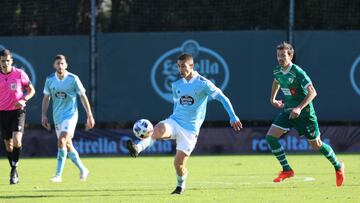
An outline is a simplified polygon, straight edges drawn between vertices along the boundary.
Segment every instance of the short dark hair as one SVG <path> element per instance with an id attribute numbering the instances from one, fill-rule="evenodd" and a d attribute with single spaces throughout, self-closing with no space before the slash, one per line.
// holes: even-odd
<path id="1" fill-rule="evenodd" d="M 66 57 L 62 54 L 59 54 L 54 57 L 54 61 L 61 59 L 66 61 Z"/>
<path id="2" fill-rule="evenodd" d="M 178 56 L 178 60 L 182 61 L 192 59 L 193 61 L 193 59 L 192 55 L 186 53 L 182 53 L 182 54 Z"/>
<path id="3" fill-rule="evenodd" d="M 294 54 L 294 50 L 293 47 L 290 43 L 284 42 L 282 43 L 277 46 L 277 50 L 287 50 L 288 54 L 291 56 L 295 55 Z"/>
<path id="4" fill-rule="evenodd" d="M 10 51 L 11 50 L 5 49 L 4 49 L 0 51 L 0 56 L 4 56 L 3 57 L 7 56 L 11 56 L 12 58 L 12 55 Z"/>

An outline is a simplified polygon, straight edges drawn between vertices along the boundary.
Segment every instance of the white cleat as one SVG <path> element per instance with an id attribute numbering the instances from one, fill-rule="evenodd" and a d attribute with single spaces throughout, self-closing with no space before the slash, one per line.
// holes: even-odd
<path id="1" fill-rule="evenodd" d="M 80 175 L 80 181 L 86 181 L 87 178 L 89 174 L 90 173 L 88 169 L 85 169 Z"/>
<path id="2" fill-rule="evenodd" d="M 56 176 L 56 175 L 49 180 L 52 182 L 62 182 L 62 177 L 60 176 Z"/>

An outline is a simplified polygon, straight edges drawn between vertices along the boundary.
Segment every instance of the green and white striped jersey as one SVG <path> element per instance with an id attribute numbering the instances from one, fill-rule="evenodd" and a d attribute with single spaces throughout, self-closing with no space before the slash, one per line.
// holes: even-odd
<path id="1" fill-rule="evenodd" d="M 282 91 L 285 96 L 285 109 L 289 108 L 293 108 L 299 105 L 303 100 L 306 96 L 308 92 L 306 88 L 313 83 L 305 72 L 300 67 L 295 64 L 291 64 L 293 65 L 285 71 L 282 70 L 280 66 L 276 66 L 273 71 L 274 78 L 278 82 L 280 86 L 280 90 Z M 309 112 L 310 110 L 314 111 L 313 108 L 312 102 L 305 108 Z"/>

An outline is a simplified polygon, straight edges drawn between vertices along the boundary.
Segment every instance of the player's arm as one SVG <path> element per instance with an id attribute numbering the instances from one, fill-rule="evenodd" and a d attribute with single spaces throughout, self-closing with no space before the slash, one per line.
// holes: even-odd
<path id="1" fill-rule="evenodd" d="M 86 130 L 87 129 L 92 129 L 94 127 L 95 123 L 90 105 L 90 104 L 87 97 L 85 93 L 80 93 L 80 99 L 83 106 L 86 112 L 87 116 Z"/>
<path id="2" fill-rule="evenodd" d="M 212 97 L 222 103 L 223 106 L 227 112 L 230 118 L 230 123 L 234 130 L 239 131 L 242 127 L 242 123 L 241 123 L 239 118 L 237 117 L 235 113 L 232 105 L 230 101 L 223 93 L 220 89 L 217 89 L 216 94 L 216 95 Z"/>
<path id="3" fill-rule="evenodd" d="M 284 104 L 282 101 L 283 100 L 276 100 L 276 98 L 278 91 L 280 87 L 280 86 L 277 80 L 275 78 L 272 85 L 270 100 L 270 102 L 274 107 L 279 108 L 283 108 Z"/>
<path id="4" fill-rule="evenodd" d="M 29 84 L 26 88 L 25 86 L 25 91 L 26 89 L 27 93 L 24 97 L 23 99 L 26 101 L 30 100 L 35 94 L 36 92 L 34 86 L 31 84 Z"/>
<path id="5" fill-rule="evenodd" d="M 316 97 L 317 93 L 313 85 L 311 84 L 309 84 L 306 89 L 307 89 L 308 92 L 306 96 L 302 101 L 296 108 L 292 109 L 292 112 L 291 112 L 289 117 L 290 119 L 295 118 L 297 118 L 300 114 L 303 108 L 304 108 Z"/>
<path id="6" fill-rule="evenodd" d="M 26 106 L 26 102 L 32 98 L 35 94 L 35 89 L 31 83 L 29 85 L 25 87 L 26 92 L 27 92 L 25 96 L 15 104 L 15 107 L 18 108 L 24 108 Z"/>
<path id="7" fill-rule="evenodd" d="M 47 116 L 47 112 L 49 105 L 51 97 L 49 94 L 45 94 L 42 100 L 42 108 L 41 121 L 42 125 L 45 129 L 50 130 L 50 124 L 49 124 Z"/>

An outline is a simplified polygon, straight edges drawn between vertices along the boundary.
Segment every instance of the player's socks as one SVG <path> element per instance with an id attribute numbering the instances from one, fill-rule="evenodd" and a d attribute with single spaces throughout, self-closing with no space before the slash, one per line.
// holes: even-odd
<path id="1" fill-rule="evenodd" d="M 341 168 L 341 164 L 337 159 L 335 154 L 333 150 L 330 146 L 325 143 L 323 143 L 319 150 L 331 163 L 335 168 L 335 170 L 337 170 Z"/>
<path id="2" fill-rule="evenodd" d="M 290 167 L 286 158 L 284 149 L 283 148 L 278 140 L 279 139 L 270 135 L 267 135 L 266 138 L 267 141 L 272 153 L 275 155 L 282 167 L 284 171 L 288 171 L 291 170 L 291 167 Z"/>
<path id="3" fill-rule="evenodd" d="M 143 139 L 139 142 L 136 145 L 137 152 L 139 153 L 147 148 L 152 146 L 155 142 L 153 138 L 152 140 L 152 137 L 147 137 L 149 138 Z"/>
<path id="4" fill-rule="evenodd" d="M 180 175 L 176 174 L 177 180 L 177 187 L 181 187 L 183 190 L 185 187 L 186 181 L 188 174 L 188 172 L 187 172 L 182 176 L 178 176 Z"/>
<path id="5" fill-rule="evenodd" d="M 81 174 L 84 173 L 85 170 L 87 170 L 85 166 L 83 164 L 79 156 L 78 152 L 74 149 L 73 151 L 68 152 L 68 155 L 69 157 L 72 161 L 77 167 L 80 171 Z"/>
<path id="6" fill-rule="evenodd" d="M 9 163 L 10 167 L 13 167 L 12 163 L 13 159 L 13 152 L 11 152 L 5 151 L 7 152 L 7 156 Z"/>
<path id="7" fill-rule="evenodd" d="M 61 177 L 64 167 L 67 155 L 67 151 L 66 148 L 58 148 L 57 160 L 56 173 L 55 175 L 59 177 Z"/>
<path id="8" fill-rule="evenodd" d="M 19 158 L 21 150 L 21 147 L 14 147 L 13 150 L 13 156 L 12 165 L 13 167 L 17 167 L 18 165 Z"/>

